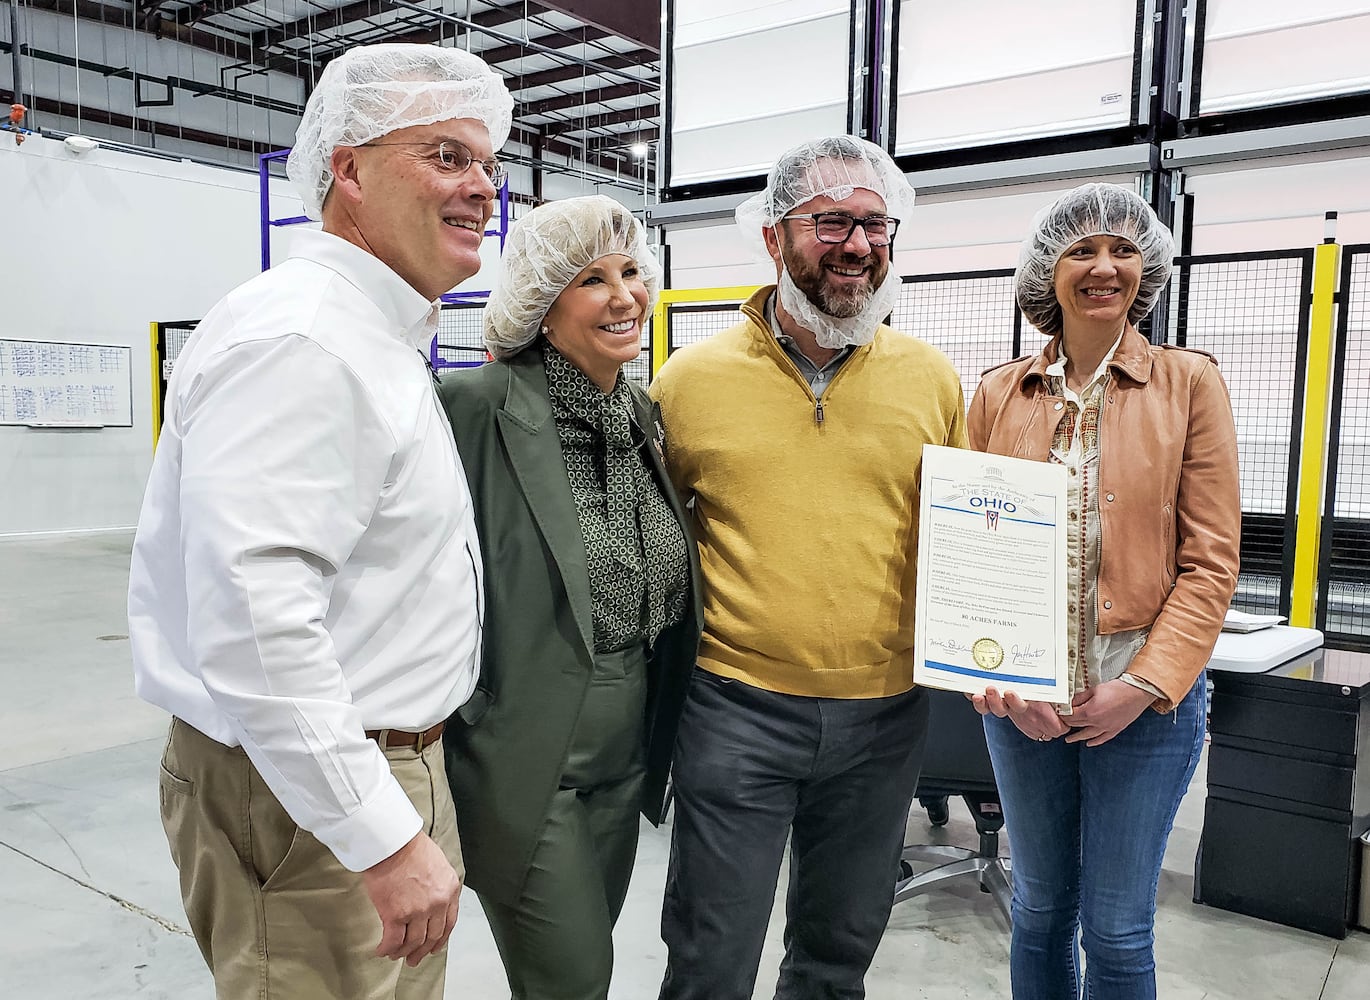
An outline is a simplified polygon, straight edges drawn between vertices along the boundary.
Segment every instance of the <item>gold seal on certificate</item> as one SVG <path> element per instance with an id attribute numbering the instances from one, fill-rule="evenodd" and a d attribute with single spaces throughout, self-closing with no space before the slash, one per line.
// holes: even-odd
<path id="1" fill-rule="evenodd" d="M 1004 660 L 1004 652 L 1000 643 L 991 638 L 980 638 L 973 643 L 971 650 L 972 658 L 977 665 L 986 670 L 997 670 Z"/>

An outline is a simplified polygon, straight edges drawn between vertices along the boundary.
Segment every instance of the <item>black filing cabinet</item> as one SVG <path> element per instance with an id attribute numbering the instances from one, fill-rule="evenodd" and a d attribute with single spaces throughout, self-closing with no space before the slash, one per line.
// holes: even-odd
<path id="1" fill-rule="evenodd" d="M 1195 874 L 1195 901 L 1341 939 L 1356 919 L 1361 863 L 1359 838 L 1370 826 L 1370 654 L 1319 649 L 1259 675 L 1214 670 L 1205 819 Z"/>

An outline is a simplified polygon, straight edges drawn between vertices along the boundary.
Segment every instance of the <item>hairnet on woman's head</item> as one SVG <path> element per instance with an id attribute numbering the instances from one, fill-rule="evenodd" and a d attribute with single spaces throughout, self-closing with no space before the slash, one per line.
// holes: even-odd
<path id="1" fill-rule="evenodd" d="M 488 130 L 493 150 L 502 148 L 512 125 L 513 100 L 503 81 L 481 58 L 459 49 L 426 44 L 388 43 L 354 47 L 327 65 L 307 103 L 287 165 L 287 173 L 302 199 L 309 218 L 320 220 L 324 200 L 333 180 L 329 159 L 336 146 L 359 146 L 399 129 L 464 118 L 479 120 Z"/>
<path id="2" fill-rule="evenodd" d="M 1146 202 L 1132 190 L 1115 184 L 1087 183 L 1067 193 L 1035 216 L 1032 232 L 1022 246 L 1015 281 L 1017 303 L 1031 324 L 1044 334 L 1053 335 L 1062 330 L 1062 310 L 1055 293 L 1055 268 L 1064 254 L 1080 240 L 1099 235 L 1123 237 L 1134 243 L 1142 256 L 1142 273 L 1137 295 L 1128 312 L 1128 320 L 1135 325 L 1150 312 L 1171 274 L 1174 245 L 1172 234 Z"/>
<path id="3" fill-rule="evenodd" d="M 608 254 L 622 254 L 633 258 L 649 294 L 648 312 L 652 309 L 659 294 L 662 272 L 648 245 L 644 226 L 629 210 L 609 197 L 597 195 L 548 202 L 515 221 L 508 232 L 497 283 L 482 314 L 485 346 L 498 359 L 510 358 L 536 339 L 544 318 L 563 290 L 588 266 Z"/>
<path id="4" fill-rule="evenodd" d="M 868 189 L 884 199 L 888 215 L 907 222 L 915 200 L 915 191 L 886 152 L 874 144 L 852 136 L 840 135 L 804 142 L 783 153 L 769 173 L 765 190 L 750 198 L 737 208 L 735 215 L 737 224 L 749 246 L 761 257 L 769 259 L 761 229 L 775 226 L 779 220 L 815 197 L 824 196 L 840 201 L 849 197 L 858 188 Z"/>

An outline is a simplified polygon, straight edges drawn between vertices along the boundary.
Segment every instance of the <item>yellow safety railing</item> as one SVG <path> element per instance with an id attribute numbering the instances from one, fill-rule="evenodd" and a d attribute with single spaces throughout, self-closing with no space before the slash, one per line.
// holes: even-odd
<path id="1" fill-rule="evenodd" d="M 713 288 L 663 290 L 654 310 L 652 320 L 652 377 L 654 378 L 667 357 L 670 348 L 668 312 L 670 306 L 684 304 L 725 303 L 729 302 L 740 303 L 749 298 L 760 286 L 732 286 Z"/>
<path id="2" fill-rule="evenodd" d="M 1316 620 L 1319 554 L 1321 537 L 1334 357 L 1336 307 L 1336 287 L 1339 273 L 1340 245 L 1330 240 L 1315 248 L 1302 425 L 1299 458 L 1300 463 L 1293 578 L 1291 592 L 1290 625 L 1312 628 Z"/>
<path id="3" fill-rule="evenodd" d="M 150 325 L 150 351 L 151 379 L 150 383 L 151 393 L 151 417 L 153 450 L 155 451 L 159 439 L 163 416 L 161 409 L 161 396 L 160 387 L 162 376 L 162 361 L 159 346 L 159 323 L 153 321 Z"/>

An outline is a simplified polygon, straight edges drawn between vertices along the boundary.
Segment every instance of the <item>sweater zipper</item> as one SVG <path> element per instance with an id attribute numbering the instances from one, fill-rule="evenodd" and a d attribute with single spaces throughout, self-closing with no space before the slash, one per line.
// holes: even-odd
<path id="1" fill-rule="evenodd" d="M 815 397 L 815 421 L 818 426 L 822 425 L 824 421 L 824 409 L 821 397 Z"/>

